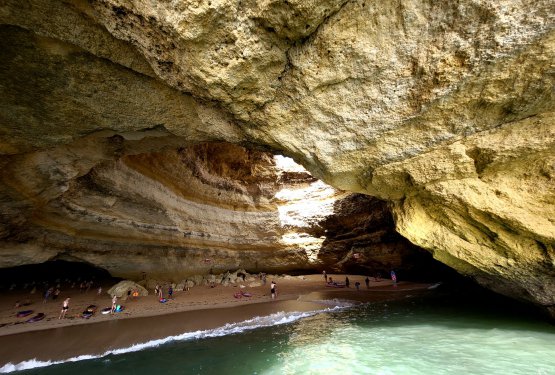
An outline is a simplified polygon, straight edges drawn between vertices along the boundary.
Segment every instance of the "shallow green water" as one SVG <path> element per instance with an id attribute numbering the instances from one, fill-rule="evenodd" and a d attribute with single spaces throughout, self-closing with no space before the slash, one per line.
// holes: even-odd
<path id="1" fill-rule="evenodd" d="M 555 374 L 555 326 L 549 324 L 518 305 L 495 299 L 478 299 L 442 294 L 394 302 L 370 304 L 299 318 L 299 314 L 283 314 L 224 329 L 182 336 L 174 341 L 159 346 L 117 355 L 110 354 L 100 358 L 53 365 L 21 371 L 22 374 L 308 374 L 501 374 Z M 291 323 L 268 326 L 293 319 Z M 26 363 L 27 368 L 41 364 Z M 266 327 L 253 329 L 258 324 Z"/>

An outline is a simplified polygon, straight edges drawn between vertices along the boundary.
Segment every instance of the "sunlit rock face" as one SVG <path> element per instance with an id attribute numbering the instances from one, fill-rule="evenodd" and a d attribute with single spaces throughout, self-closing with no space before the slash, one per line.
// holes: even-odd
<path id="1" fill-rule="evenodd" d="M 39 152 L 23 160 L 13 159 L 13 166 L 3 180 L 11 189 L 12 208 L 17 214 L 3 216 L 12 220 L 5 228 L 2 244 L 3 255 L 0 265 L 4 267 L 55 259 L 89 262 L 110 271 L 114 276 L 141 278 L 144 271 L 149 277 L 179 280 L 186 276 L 244 268 L 252 272 L 313 271 L 323 269 L 342 271 L 353 265 L 345 261 L 352 257 L 352 246 L 365 236 L 375 239 L 356 251 L 365 255 L 354 262 L 366 265 L 372 262 L 382 270 L 392 268 L 410 268 L 406 261 L 412 256 L 426 258 L 394 231 L 390 213 L 384 202 L 374 199 L 344 210 L 345 202 L 352 202 L 353 195 L 335 189 L 317 180 L 290 159 L 229 144 L 218 143 L 126 156 L 100 162 L 83 175 L 63 173 L 45 175 L 48 165 L 25 163 L 53 160 L 57 168 L 78 162 L 60 150 Z M 73 151 L 78 154 L 107 146 L 95 139 Z M 42 194 L 41 201 L 26 199 L 31 194 L 41 195 L 42 191 L 49 191 L 48 197 Z M 113 138 L 104 142 L 122 144 L 126 141 Z M 360 220 L 375 224 L 360 227 Z M 352 221 L 355 206 L 358 213 L 357 220 Z M 340 226 L 330 224 L 332 220 L 342 221 Z M 387 240 L 385 234 L 395 237 L 395 241 Z M 18 207 L 12 207 L 19 197 Z"/>
<path id="2" fill-rule="evenodd" d="M 434 257 L 496 291 L 555 310 L 555 198 L 554 73 L 555 24 L 552 0 L 457 1 L 453 2 L 414 0 L 399 2 L 341 1 L 274 1 L 270 0 L 174 2 L 109 0 L 50 2 L 44 0 L 6 1 L 0 5 L 1 58 L 0 151 L 31 163 L 31 151 L 61 146 L 70 148 L 85 136 L 108 139 L 102 130 L 128 138 L 133 132 L 155 131 L 165 135 L 143 141 L 140 147 L 154 152 L 168 145 L 223 141 L 273 149 L 296 159 L 317 178 L 339 189 L 375 196 L 391 202 L 397 230 L 410 241 L 431 251 Z M 137 152 L 125 149 L 110 150 L 111 141 L 104 141 L 107 149 L 57 169 L 54 162 L 41 171 L 55 179 L 57 173 L 84 174 L 116 150 L 121 155 Z M 20 209 L 7 194 L 0 199 L 6 203 L 4 232 L 17 225 Z M 39 201 L 62 185 L 35 193 Z M 5 158 L 1 163 L 9 167 L 13 159 Z M 304 240 L 291 236 L 291 242 Z"/>

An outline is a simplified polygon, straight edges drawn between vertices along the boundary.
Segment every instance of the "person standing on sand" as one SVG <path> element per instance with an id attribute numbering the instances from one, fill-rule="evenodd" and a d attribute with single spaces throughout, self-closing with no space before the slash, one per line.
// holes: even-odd
<path id="1" fill-rule="evenodd" d="M 66 314 L 69 307 L 69 305 L 70 297 L 69 297 L 65 299 L 63 303 L 61 312 L 59 317 L 59 321 L 61 319 L 64 319 Z"/>
<path id="2" fill-rule="evenodd" d="M 350 282 L 348 277 L 346 277 L 345 281 L 345 285 L 348 289 L 350 286 Z"/>
<path id="3" fill-rule="evenodd" d="M 276 298 L 277 294 L 276 289 L 276 285 L 277 285 L 273 280 L 271 283 L 271 298 L 274 299 Z"/>
<path id="4" fill-rule="evenodd" d="M 356 281 L 355 284 L 356 290 L 359 291 L 360 287 L 360 282 Z"/>
<path id="5" fill-rule="evenodd" d="M 117 301 L 117 297 L 115 294 L 112 299 L 111 315 L 112 314 L 115 312 L 116 308 Z"/>
<path id="6" fill-rule="evenodd" d="M 394 270 L 391 270 L 390 275 L 391 275 L 391 279 L 393 283 L 393 286 L 396 287 L 397 287 L 397 279 L 396 274 Z"/>
<path id="7" fill-rule="evenodd" d="M 370 280 L 368 276 L 365 278 L 365 283 L 368 290 L 369 288 L 369 286 Z"/>
<path id="8" fill-rule="evenodd" d="M 46 303 L 53 292 L 54 290 L 51 286 L 50 289 L 49 287 L 45 293 L 43 303 Z"/>
<path id="9" fill-rule="evenodd" d="M 168 299 L 173 299 L 173 288 L 171 284 L 168 289 Z"/>
<path id="10" fill-rule="evenodd" d="M 327 274 L 325 270 L 323 270 L 322 273 L 326 283 L 328 282 L 328 278 Z"/>

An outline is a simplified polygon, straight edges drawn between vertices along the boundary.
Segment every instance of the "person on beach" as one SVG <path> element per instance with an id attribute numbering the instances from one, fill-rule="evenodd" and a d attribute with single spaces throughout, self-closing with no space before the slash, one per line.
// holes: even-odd
<path id="1" fill-rule="evenodd" d="M 163 297 L 163 290 L 162 286 L 158 285 L 156 285 L 155 290 L 154 292 L 158 299 L 162 299 Z"/>
<path id="2" fill-rule="evenodd" d="M 70 297 L 69 297 L 65 299 L 63 303 L 61 312 L 59 317 L 59 321 L 61 319 L 64 319 L 66 314 L 69 307 L 69 305 Z"/>
<path id="3" fill-rule="evenodd" d="M 356 290 L 359 291 L 360 289 L 360 282 L 356 281 L 355 284 Z"/>
<path id="4" fill-rule="evenodd" d="M 274 280 L 273 282 L 272 280 L 271 285 L 271 298 L 274 299 L 276 298 L 277 294 L 276 289 L 276 285 L 277 285 Z"/>
<path id="5" fill-rule="evenodd" d="M 171 284 L 168 289 L 168 299 L 173 299 L 173 288 Z"/>
<path id="6" fill-rule="evenodd" d="M 369 286 L 370 280 L 368 276 L 365 278 L 365 283 L 368 290 L 369 288 Z"/>
<path id="7" fill-rule="evenodd" d="M 328 281 L 328 277 L 325 270 L 322 271 L 322 272 L 324 279 L 327 284 Z"/>
<path id="8" fill-rule="evenodd" d="M 350 286 L 350 282 L 348 277 L 346 277 L 345 281 L 345 285 L 348 289 Z"/>
<path id="9" fill-rule="evenodd" d="M 393 286 L 396 287 L 397 287 L 397 279 L 396 274 L 394 270 L 391 270 L 390 275 L 391 275 L 391 279 L 393 283 Z"/>
<path id="10" fill-rule="evenodd" d="M 97 291 L 97 295 L 100 296 L 102 293 L 102 288 L 100 285 Z"/>
<path id="11" fill-rule="evenodd" d="M 46 303 L 49 298 L 53 292 L 53 288 L 51 287 L 47 289 L 44 295 L 44 298 L 43 303 Z"/>
<path id="12" fill-rule="evenodd" d="M 117 303 L 117 297 L 115 294 L 112 299 L 111 315 L 112 314 L 115 312 Z"/>

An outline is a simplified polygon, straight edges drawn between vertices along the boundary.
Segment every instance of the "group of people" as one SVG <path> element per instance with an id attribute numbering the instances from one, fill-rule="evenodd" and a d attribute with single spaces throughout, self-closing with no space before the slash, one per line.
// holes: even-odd
<path id="1" fill-rule="evenodd" d="M 66 316 L 67 312 L 69 309 L 69 305 L 71 298 L 72 297 L 68 297 L 63 301 L 62 306 L 62 308 L 59 317 L 59 319 L 64 319 Z M 112 302 L 110 312 L 112 314 L 116 312 L 117 312 L 118 307 L 117 300 L 118 302 L 118 298 L 115 294 L 112 298 Z"/>
<path id="2" fill-rule="evenodd" d="M 50 297 L 53 301 L 56 300 L 61 292 L 58 286 L 55 290 L 54 287 L 50 287 L 45 291 L 44 296 L 43 303 L 46 303 Z"/>
<path id="3" fill-rule="evenodd" d="M 163 293 L 163 287 L 157 284 L 155 287 L 154 292 L 158 299 L 160 299 L 160 300 L 164 298 Z M 173 295 L 174 289 L 173 291 L 173 286 L 170 284 L 168 287 L 168 300 L 173 299 Z"/>
<path id="4" fill-rule="evenodd" d="M 322 273 L 322 274 L 326 284 L 329 285 L 339 286 L 339 284 L 333 280 L 331 276 L 328 276 L 325 270 Z M 393 287 L 397 287 L 397 278 L 395 270 L 391 270 L 390 275 L 392 282 Z M 367 290 L 370 286 L 370 279 L 367 275 L 365 279 L 365 283 Z M 350 289 L 350 281 L 347 275 L 345 281 L 344 286 Z M 354 285 L 357 291 L 360 290 L 361 283 L 357 280 Z M 374 278 L 375 281 L 380 281 L 381 277 L 378 272 Z"/>
<path id="5" fill-rule="evenodd" d="M 45 283 L 45 290 L 43 296 L 43 303 L 47 303 L 50 299 L 53 301 L 57 300 L 61 292 L 62 283 L 60 279 L 56 279 L 55 286 L 51 286 Z M 79 293 L 87 293 L 91 288 L 94 284 L 93 280 L 87 280 L 81 281 L 78 277 L 77 282 L 66 279 L 65 282 L 67 283 L 68 289 L 75 289 L 79 282 Z M 37 288 L 33 286 L 33 289 L 31 290 L 31 294 L 35 294 Z M 102 294 L 101 293 L 102 289 L 99 285 L 98 291 L 98 295 Z"/>
<path id="6" fill-rule="evenodd" d="M 87 281 L 84 281 L 80 282 L 79 287 L 80 293 L 88 293 L 91 288 L 93 285 L 93 281 L 91 280 Z"/>
<path id="7" fill-rule="evenodd" d="M 70 296 L 64 300 L 60 314 L 59 319 L 64 319 L 69 308 Z M 49 288 L 45 293 L 44 303 L 52 294 L 52 299 L 56 299 L 60 292 L 59 289 L 54 290 L 53 288 Z M 270 287 L 270 294 L 273 301 L 277 296 L 277 283 L 272 280 Z M 327 275 L 325 269 L 322 273 L 326 284 L 339 285 L 331 278 L 333 277 Z M 154 291 L 155 295 L 160 299 L 163 299 L 163 290 L 162 286 L 156 284 Z M 115 313 L 117 306 L 117 296 L 114 295 L 112 299 L 111 313 Z M 390 274 L 393 285 L 395 288 L 397 285 L 397 277 L 395 271 L 391 270 Z M 168 290 L 168 299 L 173 299 L 173 289 L 172 285 L 169 285 Z M 364 281 L 367 288 L 370 288 L 370 278 L 367 276 Z M 350 289 L 350 281 L 347 275 L 345 279 L 345 286 Z M 357 281 L 354 284 L 357 291 L 360 290 L 361 282 Z M 266 275 L 261 273 L 261 278 L 265 285 L 266 279 Z M 102 290 L 101 286 L 98 288 L 98 295 Z M 86 285 L 88 286 L 87 290 L 92 285 Z M 378 280 L 376 276 L 374 280 Z M 130 295 L 131 291 L 127 294 Z"/>

